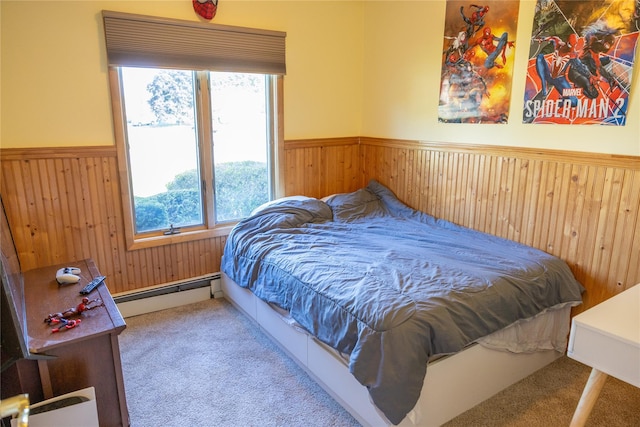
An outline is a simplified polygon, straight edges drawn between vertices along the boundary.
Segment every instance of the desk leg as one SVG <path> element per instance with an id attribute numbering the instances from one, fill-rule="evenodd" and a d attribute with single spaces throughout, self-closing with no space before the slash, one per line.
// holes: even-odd
<path id="1" fill-rule="evenodd" d="M 53 390 L 51 381 L 49 371 L 48 365 L 46 360 L 38 360 L 38 365 L 44 398 L 44 399 L 48 399 L 53 398 Z"/>
<path id="2" fill-rule="evenodd" d="M 589 415 L 593 407 L 608 376 L 608 375 L 594 368 L 593 368 L 571 421 L 570 427 L 580 427 L 584 426 Z"/>

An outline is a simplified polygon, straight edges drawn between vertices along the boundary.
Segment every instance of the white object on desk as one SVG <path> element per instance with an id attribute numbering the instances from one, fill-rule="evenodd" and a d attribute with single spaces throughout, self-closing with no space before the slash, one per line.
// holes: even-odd
<path id="1" fill-rule="evenodd" d="M 582 426 L 586 420 L 608 375 L 610 375 L 640 388 L 640 284 L 636 285 L 574 317 L 572 323 L 567 356 L 593 368 L 573 418 L 571 426 Z"/>

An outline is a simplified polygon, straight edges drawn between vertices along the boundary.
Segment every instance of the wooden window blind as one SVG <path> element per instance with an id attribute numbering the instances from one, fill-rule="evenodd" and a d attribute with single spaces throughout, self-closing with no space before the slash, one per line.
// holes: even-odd
<path id="1" fill-rule="evenodd" d="M 285 43 L 286 33 L 277 31 L 257 29 L 163 18 L 109 11 L 102 11 L 103 16 L 108 64 L 112 66 L 126 66 L 257 73 L 283 75 L 286 73 L 285 55 Z"/>

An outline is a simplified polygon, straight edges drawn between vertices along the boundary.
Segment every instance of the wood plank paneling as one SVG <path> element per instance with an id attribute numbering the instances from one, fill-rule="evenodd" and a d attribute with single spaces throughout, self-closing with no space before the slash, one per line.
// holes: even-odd
<path id="1" fill-rule="evenodd" d="M 290 140 L 285 142 L 284 146 L 286 175 L 285 180 L 286 195 L 305 195 L 319 198 L 341 192 L 350 192 L 362 187 L 362 181 L 360 167 L 359 139 L 355 137 L 345 138 L 302 140 Z"/>
<path id="2" fill-rule="evenodd" d="M 1 172 L 2 176 L 0 191 L 23 270 L 92 258 L 106 277 L 110 291 L 114 294 L 219 272 L 224 238 L 219 237 L 127 251 L 124 235 L 124 225 L 115 148 L 86 147 L 81 148 L 53 150 L 47 149 L 2 150 Z"/>
<path id="3" fill-rule="evenodd" d="M 546 251 L 564 259 L 587 290 L 583 305 L 576 312 L 586 309 L 640 282 L 640 157 L 544 150 L 354 137 L 287 141 L 284 145 L 284 178 L 286 195 L 300 194 L 315 197 L 356 190 L 376 178 L 412 207 L 465 226 L 511 239 Z M 97 262 L 114 294 L 218 272 L 226 236 L 127 250 L 115 147 L 82 147 L 53 149 L 5 149 L 1 151 L 1 193 L 23 270 L 91 257 Z"/>
<path id="4" fill-rule="evenodd" d="M 416 199 L 403 199 L 412 207 L 465 226 L 520 242 L 558 256 L 567 262 L 580 282 L 585 286 L 584 304 L 573 312 L 578 313 L 640 282 L 640 183 L 640 158 L 636 157 L 523 149 L 508 149 L 497 147 L 465 146 L 362 138 L 360 142 L 364 180 L 377 179 L 400 196 L 405 190 L 397 186 L 403 180 L 395 173 L 377 165 L 382 152 L 387 161 L 431 158 L 435 168 L 423 162 L 401 168 L 421 177 L 417 190 L 423 197 Z M 415 150 L 415 155 L 407 155 L 407 150 Z"/>
<path id="5" fill-rule="evenodd" d="M 371 179 L 376 179 L 393 190 L 398 197 L 412 207 L 465 226 L 520 242 L 540 249 L 564 259 L 587 290 L 583 305 L 573 312 L 578 313 L 640 282 L 640 157 L 546 150 L 438 143 L 370 138 L 350 139 L 294 141 L 286 146 L 287 170 L 304 180 L 287 180 L 287 194 L 302 194 L 319 197 L 336 192 L 352 191 L 364 185 Z M 351 180 L 358 185 L 330 186 L 336 172 L 326 173 L 320 169 L 323 163 L 337 162 L 338 154 L 322 147 L 341 147 L 346 150 L 359 143 L 359 165 L 362 175 Z"/>

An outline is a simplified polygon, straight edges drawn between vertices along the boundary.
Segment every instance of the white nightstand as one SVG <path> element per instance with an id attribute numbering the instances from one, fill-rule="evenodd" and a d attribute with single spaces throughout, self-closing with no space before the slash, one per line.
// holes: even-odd
<path id="1" fill-rule="evenodd" d="M 608 375 L 610 375 L 640 388 L 640 284 L 638 284 L 574 317 L 572 323 L 567 356 L 593 368 L 571 422 L 571 426 L 583 426 L 591 411 Z"/>

